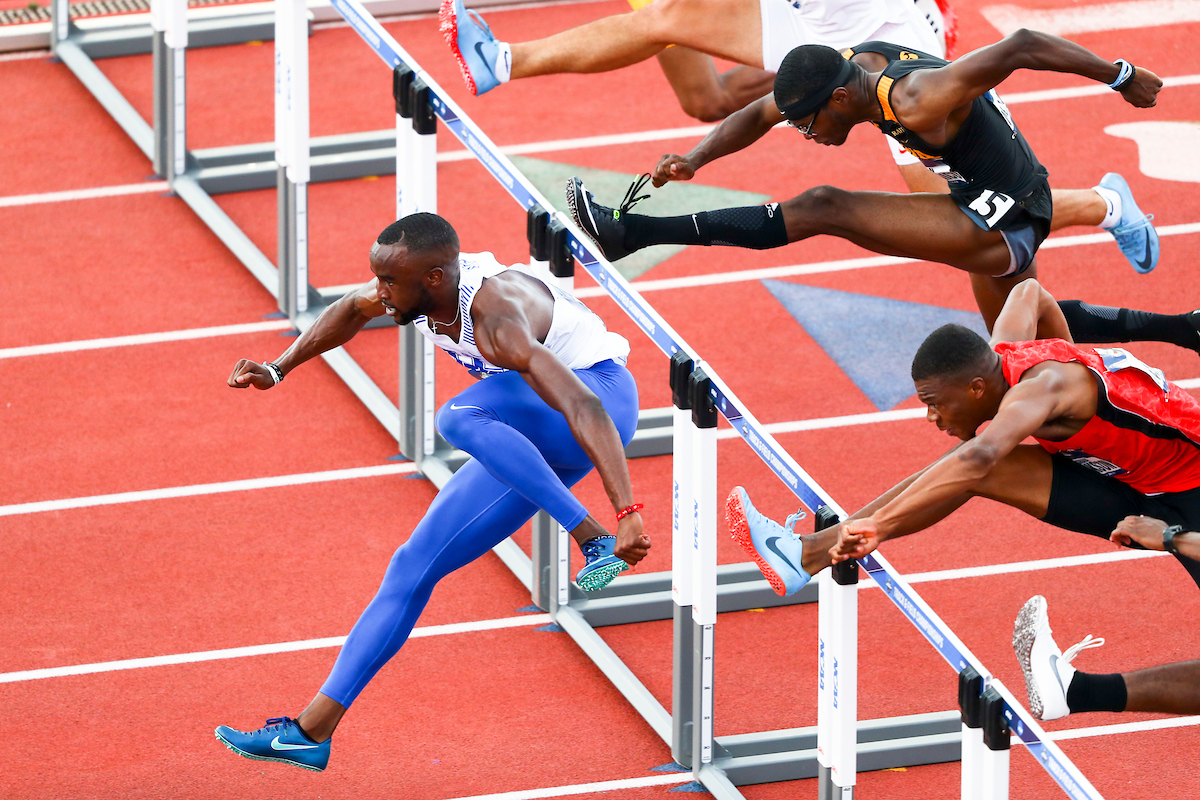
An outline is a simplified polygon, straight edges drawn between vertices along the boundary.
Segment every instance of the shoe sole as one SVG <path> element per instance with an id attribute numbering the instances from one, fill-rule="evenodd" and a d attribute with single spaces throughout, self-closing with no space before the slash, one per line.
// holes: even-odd
<path id="1" fill-rule="evenodd" d="M 253 760 L 268 761 L 283 763 L 295 766 L 311 771 L 324 771 L 325 767 L 318 767 L 306 765 L 295 760 L 289 759 L 261 756 L 251 754 L 237 747 L 222 737 L 219 733 L 215 733 L 215 738 L 231 751 L 245 758 Z"/>
<path id="2" fill-rule="evenodd" d="M 731 536 L 754 561 L 775 592 L 781 596 L 786 596 L 786 586 L 782 579 L 770 565 L 758 552 L 753 543 L 740 493 L 734 491 L 727 500 L 726 511 L 726 519 Z"/>
<path id="3" fill-rule="evenodd" d="M 586 189 L 579 178 L 572 178 L 567 181 L 566 196 L 569 213 L 576 224 L 604 255 L 604 250 L 597 237 L 592 231 L 598 230 L 590 210 L 587 208 Z M 587 214 L 587 218 L 591 225 L 586 224 L 581 217 L 580 208 L 581 203 L 585 206 L 584 210 Z"/>
<path id="4" fill-rule="evenodd" d="M 1016 619 L 1014 625 L 1012 644 L 1023 672 L 1031 712 L 1035 718 L 1041 720 L 1044 709 L 1042 700 L 1037 690 L 1035 681 L 1033 677 L 1031 652 L 1041 620 L 1045 617 L 1045 599 L 1040 595 L 1032 598 L 1023 606 Z"/>
<path id="5" fill-rule="evenodd" d="M 584 592 L 592 592 L 603 588 L 613 581 L 618 575 L 630 568 L 626 562 L 619 560 L 615 563 L 600 567 L 578 578 L 577 583 Z"/>
<path id="6" fill-rule="evenodd" d="M 458 40 L 457 13 L 454 7 L 454 0 L 443 0 L 439 9 L 439 28 L 446 42 L 451 49 L 465 83 L 473 96 L 478 96 L 476 83 L 470 72 L 465 59 L 458 46 Z"/>

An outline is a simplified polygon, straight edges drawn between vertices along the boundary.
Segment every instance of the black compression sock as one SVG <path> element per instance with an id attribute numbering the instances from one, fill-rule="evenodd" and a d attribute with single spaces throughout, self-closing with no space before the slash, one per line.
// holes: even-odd
<path id="1" fill-rule="evenodd" d="M 1120 712 L 1125 710 L 1128 698 L 1125 680 L 1121 674 L 1091 674 L 1076 672 L 1068 689 L 1066 697 L 1068 708 L 1072 712 L 1109 711 Z"/>
<path id="2" fill-rule="evenodd" d="M 1066 319 L 1073 338 L 1079 343 L 1104 343 L 1142 341 L 1157 341 L 1170 343 L 1195 351 L 1200 351 L 1200 335 L 1196 326 L 1200 321 L 1200 316 L 1193 313 L 1174 315 L 1165 315 L 1131 309 L 1096 306 L 1076 300 L 1066 300 L 1058 303 Z"/>
<path id="3" fill-rule="evenodd" d="M 773 203 L 768 205 L 724 209 L 674 217 L 654 217 L 632 214 L 624 216 L 622 220 L 626 228 L 624 243 L 630 251 L 657 244 L 726 245 L 757 249 L 767 249 L 782 246 L 789 243 L 780 205 Z"/>

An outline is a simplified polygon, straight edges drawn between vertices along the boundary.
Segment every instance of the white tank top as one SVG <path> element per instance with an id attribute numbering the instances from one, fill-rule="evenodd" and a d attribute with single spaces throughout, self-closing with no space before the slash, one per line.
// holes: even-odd
<path id="1" fill-rule="evenodd" d="M 473 300 L 484 280 L 508 269 L 513 269 L 537 279 L 549 288 L 554 300 L 552 323 L 544 344 L 553 353 L 570 369 L 583 369 L 608 359 L 625 365 L 630 349 L 627 339 L 607 330 L 604 321 L 577 299 L 546 280 L 548 273 L 540 274 L 524 264 L 506 267 L 498 262 L 490 252 L 476 254 L 459 254 L 459 311 L 462 324 L 459 342 L 431 330 L 425 316 L 414 319 L 417 330 L 478 377 L 508 371 L 485 360 L 476 346 L 471 311 Z"/>

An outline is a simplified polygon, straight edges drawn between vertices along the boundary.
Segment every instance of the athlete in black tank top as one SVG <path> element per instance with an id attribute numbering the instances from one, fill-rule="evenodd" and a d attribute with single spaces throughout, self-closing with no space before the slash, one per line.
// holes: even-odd
<path id="1" fill-rule="evenodd" d="M 874 252 L 943 263 L 971 273 L 972 287 L 984 320 L 990 328 L 1014 284 L 1036 275 L 1035 252 L 1048 232 L 1053 207 L 1045 172 L 991 90 L 1019 68 L 1076 74 L 1111 85 L 1134 107 L 1152 107 L 1163 82 L 1154 74 L 1121 61 L 1113 64 L 1072 42 L 1051 35 L 1023 30 L 951 62 L 885 43 L 872 42 L 855 48 L 848 58 L 832 48 L 812 45 L 797 47 L 785 58 L 776 78 L 775 93 L 729 117 L 685 156 L 665 155 L 650 177 L 656 186 L 691 178 L 700 166 L 748 146 L 784 121 L 818 144 L 841 145 L 855 125 L 868 121 L 907 139 L 950 181 L 953 194 L 853 192 L 830 186 L 817 186 L 785 202 L 662 218 L 628 213 L 641 186 L 633 186 L 619 210 L 600 206 L 577 178 L 568 183 L 567 200 L 576 221 L 611 261 L 650 244 L 721 244 L 765 250 L 823 234 L 840 237 Z M 1065 300 L 1064 311 L 1080 342 L 1165 341 L 1200 351 L 1200 338 L 1188 315 L 1160 315 L 1092 307 Z"/>

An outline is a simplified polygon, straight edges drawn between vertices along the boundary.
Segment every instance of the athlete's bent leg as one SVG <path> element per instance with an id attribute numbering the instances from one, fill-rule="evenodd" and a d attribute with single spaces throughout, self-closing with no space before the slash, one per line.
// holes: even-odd
<path id="1" fill-rule="evenodd" d="M 607 17 L 539 40 L 512 44 L 512 79 L 548 74 L 605 72 L 631 65 L 653 56 L 669 44 L 676 44 L 750 66 L 762 68 L 761 19 L 758 0 L 659 0 L 634 12 Z"/>
<path id="2" fill-rule="evenodd" d="M 1124 710 L 1165 713 L 1185 715 L 1200 714 L 1200 661 L 1194 660 L 1147 668 L 1123 674 L 1128 697 Z"/>
<path id="3" fill-rule="evenodd" d="M 718 73 L 711 57 L 690 48 L 677 46 L 666 48 L 657 54 L 659 65 L 675 93 L 684 112 L 692 117 L 705 122 L 716 122 L 773 91 L 774 73 L 740 64 L 724 73 Z"/>
<path id="4" fill-rule="evenodd" d="M 408 540 L 395 553 L 377 593 L 353 627 L 320 693 L 297 720 L 304 732 L 318 742 L 330 737 L 345 711 L 380 668 L 395 655 L 408 638 L 436 583 L 449 573 L 477 559 L 524 524 L 538 508 L 492 476 L 474 459 L 462 466 L 436 496 L 429 509 Z M 557 479 L 571 487 L 590 470 L 562 470 Z"/>

